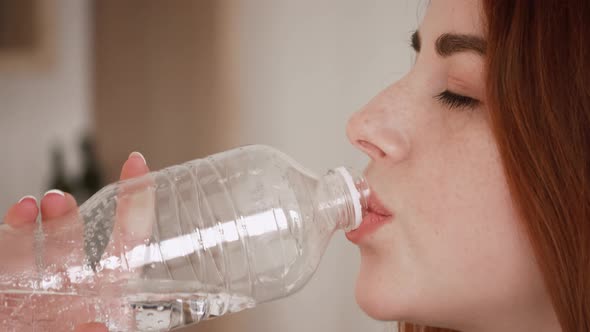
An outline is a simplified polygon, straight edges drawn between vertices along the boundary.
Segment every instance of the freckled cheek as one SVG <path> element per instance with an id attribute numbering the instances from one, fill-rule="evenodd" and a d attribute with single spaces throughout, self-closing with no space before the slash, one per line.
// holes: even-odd
<path id="1" fill-rule="evenodd" d="M 462 173 L 446 174 L 438 180 L 440 186 L 425 192 L 422 200 L 418 200 L 416 220 L 420 222 L 416 227 L 417 233 L 417 241 L 423 244 L 425 254 L 442 261 L 449 260 L 458 262 L 459 267 L 469 269 L 469 265 L 477 264 L 497 254 L 497 242 L 512 237 L 515 229 L 512 208 L 508 201 L 507 192 L 503 184 L 504 179 L 500 176 L 489 174 L 483 180 L 480 176 L 486 174 L 464 169 Z"/>
<path id="2" fill-rule="evenodd" d="M 478 220 L 485 219 L 492 219 L 498 210 L 510 208 L 506 203 L 507 191 L 500 165 L 494 156 L 494 152 L 489 150 L 484 146 L 476 146 L 465 148 L 444 147 L 440 146 L 438 152 L 433 151 L 425 156 L 412 170 L 413 176 L 408 176 L 408 190 L 405 194 L 404 201 L 406 208 L 405 212 L 416 223 L 415 227 L 419 227 L 432 236 L 437 236 L 450 228 L 464 227 L 466 229 L 479 226 Z"/>

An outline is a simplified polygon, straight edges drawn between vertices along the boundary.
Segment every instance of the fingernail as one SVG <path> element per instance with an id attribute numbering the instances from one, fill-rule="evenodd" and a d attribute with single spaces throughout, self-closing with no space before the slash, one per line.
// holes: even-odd
<path id="1" fill-rule="evenodd" d="M 144 164 L 148 165 L 147 164 L 145 157 L 139 152 L 135 151 L 131 153 L 128 158 L 130 158 L 134 156 L 138 157 L 142 159 L 144 163 Z"/>
<path id="2" fill-rule="evenodd" d="M 43 195 L 44 197 L 50 194 L 57 194 L 63 196 L 61 197 L 65 197 L 65 193 L 62 191 L 57 189 L 53 189 L 48 191 Z"/>
<path id="3" fill-rule="evenodd" d="M 22 201 L 27 200 L 27 199 L 32 200 L 36 203 L 37 203 L 37 199 L 33 196 L 31 195 L 27 195 L 23 197 L 18 201 L 17 205 L 18 204 L 22 202 Z"/>

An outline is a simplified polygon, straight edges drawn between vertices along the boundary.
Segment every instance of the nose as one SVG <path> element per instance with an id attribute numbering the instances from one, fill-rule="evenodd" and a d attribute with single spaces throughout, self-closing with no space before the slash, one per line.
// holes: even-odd
<path id="1" fill-rule="evenodd" d="M 381 98 L 378 96 L 362 109 L 351 116 L 348 122 L 346 130 L 348 138 L 353 145 L 362 151 L 375 161 L 384 161 L 392 163 L 398 163 L 406 159 L 410 152 L 410 140 L 405 128 L 400 112 L 395 110 L 395 102 L 389 98 Z"/>

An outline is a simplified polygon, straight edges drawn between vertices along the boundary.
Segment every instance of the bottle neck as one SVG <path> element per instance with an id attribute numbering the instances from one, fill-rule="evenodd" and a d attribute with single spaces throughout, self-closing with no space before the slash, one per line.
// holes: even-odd
<path id="1" fill-rule="evenodd" d="M 367 208 L 367 203 L 370 190 L 368 185 L 362 173 L 356 171 L 349 168 L 340 167 L 331 170 L 321 179 L 318 187 L 317 200 L 317 209 L 326 219 L 334 229 L 341 229 L 347 232 L 357 228 L 360 224 Z"/>

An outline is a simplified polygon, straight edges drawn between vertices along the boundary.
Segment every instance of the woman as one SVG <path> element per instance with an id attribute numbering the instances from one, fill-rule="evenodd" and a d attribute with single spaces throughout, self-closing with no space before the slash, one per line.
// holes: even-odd
<path id="1" fill-rule="evenodd" d="M 432 0 L 424 19 L 411 40 L 417 55 L 415 65 L 405 77 L 381 93 L 349 121 L 348 132 L 351 142 L 372 158 L 366 172 L 373 191 L 393 217 L 370 232 L 348 236 L 359 246 L 362 258 L 356 293 L 358 303 L 371 317 L 383 320 L 398 320 L 402 331 L 590 331 L 590 223 L 589 219 L 590 159 L 590 5 L 588 1 L 534 0 Z M 71 195 L 52 192 L 43 198 L 40 210 L 45 221 L 64 215 L 76 206 Z M 28 197 L 11 208 L 4 220 L 12 226 L 33 222 L 38 212 L 35 200 Z M 133 153 L 123 167 L 121 178 L 137 176 L 149 171 L 141 155 Z M 80 326 L 78 331 L 105 331 L 100 324 Z"/>
<path id="2" fill-rule="evenodd" d="M 421 26 L 411 40 L 418 57 L 410 73 L 379 95 L 350 120 L 348 132 L 352 142 L 372 158 L 367 171 L 369 183 L 394 215 L 393 220 L 359 242 L 362 260 L 356 294 L 360 306 L 372 317 L 464 331 L 590 331 L 590 202 L 588 194 L 590 175 L 590 7 L 589 1 L 569 1 L 456 0 L 431 2 Z M 421 331 L 418 325 L 401 324 L 404 331 Z"/>

